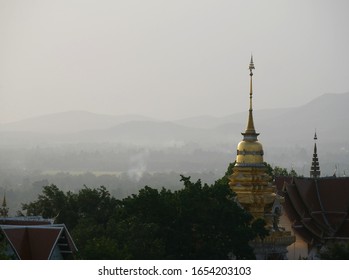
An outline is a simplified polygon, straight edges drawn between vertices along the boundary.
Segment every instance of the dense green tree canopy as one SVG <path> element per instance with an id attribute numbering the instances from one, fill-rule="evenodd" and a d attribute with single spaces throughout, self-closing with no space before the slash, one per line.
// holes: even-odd
<path id="1" fill-rule="evenodd" d="M 270 164 L 266 163 L 265 162 L 266 169 L 267 167 L 267 173 L 272 177 L 270 178 L 275 179 L 275 177 L 284 177 L 282 176 L 289 177 L 294 177 L 298 176 L 297 172 L 292 168 L 289 172 L 286 168 L 283 168 L 278 166 L 272 167 Z"/>
<path id="2" fill-rule="evenodd" d="M 115 199 L 104 187 L 94 188 L 85 187 L 76 193 L 62 191 L 54 185 L 44 187 L 42 192 L 35 201 L 23 205 L 23 210 L 26 215 L 41 215 L 49 218 L 56 217 L 56 222 L 66 224 L 72 235 L 79 250 L 79 258 L 86 259 L 227 259 L 233 255 L 239 259 L 254 259 L 253 251 L 248 242 L 257 236 L 264 237 L 266 233 L 264 226 L 264 221 L 253 221 L 252 216 L 237 205 L 234 200 L 234 194 L 228 186 L 224 178 L 211 185 L 202 185 L 201 181 L 191 182 L 190 177 L 181 177 L 184 185 L 183 189 L 176 191 L 171 191 L 164 188 L 160 190 L 146 186 L 137 193 L 122 200 Z"/>
<path id="3" fill-rule="evenodd" d="M 336 243 L 329 244 L 319 252 L 320 259 L 327 260 L 348 260 L 349 258 L 349 242 L 334 242 Z"/>

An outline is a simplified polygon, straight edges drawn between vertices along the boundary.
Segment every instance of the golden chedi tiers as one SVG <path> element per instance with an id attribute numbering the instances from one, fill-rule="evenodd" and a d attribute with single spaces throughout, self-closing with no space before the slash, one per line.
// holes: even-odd
<path id="1" fill-rule="evenodd" d="M 253 69 L 255 69 L 252 56 L 249 67 L 250 73 L 250 103 L 247 127 L 244 133 L 242 133 L 244 139 L 237 145 L 237 155 L 235 165 L 233 169 L 233 173 L 230 178 L 230 186 L 237 195 L 239 203 L 256 218 L 265 218 L 268 224 L 272 224 L 271 216 L 265 217 L 265 213 L 271 212 L 275 197 L 275 188 L 270 184 L 271 177 L 266 173 L 267 169 L 264 163 L 263 157 L 264 153 L 262 144 L 258 141 L 257 136 L 259 135 L 255 130 L 253 118 L 253 114 L 252 99 L 253 95 L 252 86 Z"/>
<path id="2" fill-rule="evenodd" d="M 237 154 L 235 163 L 232 174 L 229 178 L 229 185 L 236 194 L 239 204 L 250 213 L 256 219 L 260 218 L 265 220 L 267 228 L 270 234 L 263 240 L 256 239 L 251 244 L 254 248 L 257 259 L 286 259 L 287 247 L 295 242 L 295 238 L 290 232 L 279 226 L 279 220 L 281 213 L 281 205 L 282 199 L 276 195 L 276 188 L 272 185 L 270 176 L 267 173 L 267 168 L 264 162 L 263 157 L 264 153 L 262 144 L 258 140 L 258 134 L 255 129 L 254 125 L 252 100 L 253 96 L 253 91 L 252 82 L 254 66 L 252 55 L 249 67 L 250 73 L 250 92 L 249 96 L 250 100 L 247 127 L 243 134 L 243 140 L 237 145 Z"/>

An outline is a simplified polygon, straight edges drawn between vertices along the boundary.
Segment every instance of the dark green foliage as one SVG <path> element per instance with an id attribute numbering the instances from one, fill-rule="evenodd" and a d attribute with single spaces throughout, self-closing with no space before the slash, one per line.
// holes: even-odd
<path id="1" fill-rule="evenodd" d="M 320 254 L 320 259 L 325 260 L 349 260 L 349 242 L 337 242 L 326 246 L 326 248 L 321 250 L 319 256 Z"/>
<path id="2" fill-rule="evenodd" d="M 1 232 L 0 235 L 0 260 L 7 260 L 11 259 L 11 255 L 10 257 L 7 253 L 6 247 L 7 249 L 7 244 L 5 240 L 4 236 Z"/>
<path id="3" fill-rule="evenodd" d="M 275 166 L 274 168 L 269 164 L 265 162 L 266 163 L 264 163 L 267 169 L 267 174 L 270 175 L 273 180 L 276 178 L 274 177 L 297 177 L 298 175 L 296 171 L 292 168 L 289 172 L 286 168 L 278 167 L 280 166 Z"/>
<path id="4" fill-rule="evenodd" d="M 266 224 L 265 220 L 258 218 L 252 222 L 252 228 L 253 230 L 262 241 L 266 236 L 270 235 L 269 234 L 269 231 L 265 228 Z"/>
<path id="5" fill-rule="evenodd" d="M 27 215 L 41 215 L 45 217 L 54 217 L 58 214 L 64 209 L 65 209 L 65 205 L 67 201 L 66 194 L 62 191 L 55 185 L 50 185 L 52 186 L 47 186 L 43 187 L 42 194 L 39 195 L 37 200 L 32 203 L 26 204 L 23 205 L 22 210 L 26 211 Z"/>
<path id="6" fill-rule="evenodd" d="M 23 209 L 27 215 L 42 215 L 46 217 L 57 217 L 56 222 L 65 223 L 68 227 L 79 250 L 79 258 L 86 259 L 227 259 L 232 252 L 237 259 L 251 259 L 255 257 L 248 242 L 257 236 L 263 238 L 266 234 L 264 227 L 264 221 L 257 220 L 252 223 L 252 216 L 237 205 L 234 200 L 234 194 L 227 184 L 227 178 L 223 178 L 211 186 L 203 185 L 200 180 L 194 183 L 190 181 L 190 177 L 182 176 L 181 180 L 185 188 L 174 192 L 164 189 L 158 190 L 146 186 L 137 193 L 122 200 L 117 200 L 103 187 L 93 189 L 86 187 L 75 193 L 69 192 L 65 193 L 61 191 L 54 185 L 44 187 L 41 195 L 33 202 L 23 205 Z"/>

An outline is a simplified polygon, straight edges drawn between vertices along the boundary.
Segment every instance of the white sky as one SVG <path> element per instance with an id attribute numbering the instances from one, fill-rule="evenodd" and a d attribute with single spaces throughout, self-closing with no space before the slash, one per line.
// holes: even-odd
<path id="1" fill-rule="evenodd" d="M 83 110 L 114 115 L 125 114 L 139 114 L 162 119 L 173 119 L 205 114 L 219 117 L 248 109 L 248 66 L 251 52 L 253 52 L 256 70 L 254 77 L 254 109 L 299 106 L 324 93 L 338 93 L 349 92 L 349 1 L 345 0 L 293 0 L 289 1 L 231 0 L 123 0 L 0 0 L 0 122 L 6 122 L 49 113 L 71 110 Z"/>

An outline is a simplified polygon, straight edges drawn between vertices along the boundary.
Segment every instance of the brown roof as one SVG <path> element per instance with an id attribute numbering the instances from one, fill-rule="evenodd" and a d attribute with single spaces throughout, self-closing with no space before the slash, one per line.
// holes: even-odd
<path id="1" fill-rule="evenodd" d="M 285 209 L 288 216 L 293 225 L 294 229 L 309 243 L 316 241 L 323 242 L 328 239 L 349 239 L 349 178 L 326 177 L 322 178 L 294 178 L 291 182 L 287 181 L 284 188 L 285 204 Z"/>
<path id="2" fill-rule="evenodd" d="M 62 253 L 73 253 L 77 251 L 76 247 L 69 233 L 64 225 L 51 224 L 49 225 L 2 225 L 0 226 L 5 236 L 19 259 L 26 260 L 44 260 L 50 259 L 56 246 L 58 246 Z"/>
<path id="3" fill-rule="evenodd" d="M 285 176 L 279 176 L 275 178 L 274 183 L 276 187 L 276 190 L 278 194 L 283 195 L 284 188 L 286 184 L 288 184 L 292 182 L 293 177 Z"/>
<path id="4" fill-rule="evenodd" d="M 0 218 L 0 224 L 7 225 L 48 225 L 53 224 L 53 220 L 51 219 L 45 219 L 40 216 L 25 216 L 23 217 L 10 217 Z"/>

